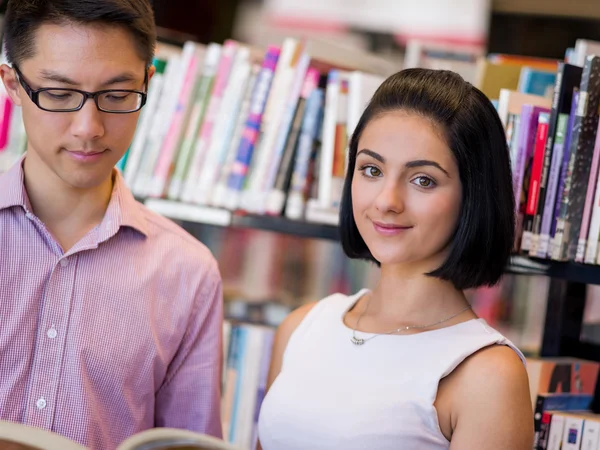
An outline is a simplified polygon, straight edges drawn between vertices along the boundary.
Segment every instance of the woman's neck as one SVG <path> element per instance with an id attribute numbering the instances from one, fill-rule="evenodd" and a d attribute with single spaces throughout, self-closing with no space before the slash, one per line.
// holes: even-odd
<path id="1" fill-rule="evenodd" d="M 367 314 L 374 320 L 378 319 L 387 323 L 393 323 L 399 326 L 407 325 L 426 325 L 448 317 L 464 309 L 468 304 L 463 292 L 455 288 L 451 282 L 426 275 L 421 271 L 408 267 L 398 267 L 382 266 L 380 280 L 372 293 L 369 301 Z"/>

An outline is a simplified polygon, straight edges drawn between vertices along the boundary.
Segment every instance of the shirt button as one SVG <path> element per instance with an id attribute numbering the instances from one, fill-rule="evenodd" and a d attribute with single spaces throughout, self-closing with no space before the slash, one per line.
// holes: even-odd
<path id="1" fill-rule="evenodd" d="M 47 331 L 47 334 L 48 338 L 53 339 L 57 337 L 57 330 L 53 327 Z"/>
<path id="2" fill-rule="evenodd" d="M 41 410 L 45 408 L 47 404 L 45 399 L 43 398 L 41 398 L 37 400 L 36 405 L 39 410 Z"/>
<path id="3" fill-rule="evenodd" d="M 63 267 L 67 267 L 69 263 L 69 262 L 68 258 L 64 258 L 60 260 L 60 265 Z"/>

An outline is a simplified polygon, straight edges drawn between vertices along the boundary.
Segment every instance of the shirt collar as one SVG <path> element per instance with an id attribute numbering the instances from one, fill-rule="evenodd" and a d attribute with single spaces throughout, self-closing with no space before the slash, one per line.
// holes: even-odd
<path id="1" fill-rule="evenodd" d="M 135 199 L 129 188 L 126 185 L 124 178 L 117 169 L 113 169 L 114 176 L 113 197 L 110 203 L 114 202 L 117 207 L 120 218 L 119 225 L 130 227 L 138 231 L 142 234 L 147 237 L 149 233 L 147 220 L 143 212 L 143 208 Z"/>
<path id="2" fill-rule="evenodd" d="M 130 227 L 148 237 L 148 224 L 142 208 L 126 185 L 122 176 L 118 170 L 113 169 L 114 182 L 112 195 L 104 218 L 102 222 L 106 228 L 113 228 L 113 235 L 122 226 Z M 16 206 L 22 206 L 27 212 L 31 212 L 31 207 L 24 184 L 23 162 L 26 156 L 24 154 L 9 170 L 0 176 L 0 210 Z"/>
<path id="3" fill-rule="evenodd" d="M 28 212 L 32 209 L 24 186 L 23 163 L 25 156 L 23 155 L 18 160 L 8 171 L 0 175 L 0 210 L 16 206 L 21 206 Z"/>

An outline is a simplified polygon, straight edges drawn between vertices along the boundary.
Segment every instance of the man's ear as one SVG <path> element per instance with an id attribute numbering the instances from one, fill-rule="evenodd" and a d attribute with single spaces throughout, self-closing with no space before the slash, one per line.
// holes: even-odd
<path id="1" fill-rule="evenodd" d="M 2 64 L 0 67 L 0 77 L 1 77 L 7 92 L 13 102 L 14 103 L 19 106 L 22 106 L 22 100 L 20 96 L 23 92 L 23 91 L 20 87 L 15 70 L 6 64 Z"/>
<path id="2" fill-rule="evenodd" d="M 156 67 L 154 65 L 150 65 L 148 68 L 148 81 L 149 83 L 156 71 Z"/>

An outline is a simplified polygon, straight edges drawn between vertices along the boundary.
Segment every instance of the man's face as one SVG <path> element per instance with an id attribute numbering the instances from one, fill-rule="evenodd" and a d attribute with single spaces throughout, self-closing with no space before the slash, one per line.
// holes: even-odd
<path id="1" fill-rule="evenodd" d="M 14 70 L 5 65 L 1 69 L 2 78 L 13 101 L 22 107 L 24 123 L 28 140 L 28 158 L 35 173 L 27 176 L 45 176 L 56 178 L 72 188 L 87 189 L 99 186 L 110 178 L 113 167 L 125 153 L 132 141 L 140 112 L 117 114 L 99 111 L 93 99 L 88 99 L 81 110 L 73 112 L 54 112 L 44 111 L 34 104 L 18 81 Z M 71 88 L 91 92 L 109 89 L 125 89 L 145 91 L 146 65 L 137 52 L 132 35 L 125 28 L 105 26 L 68 24 L 62 25 L 44 24 L 36 31 L 34 55 L 21 62 L 18 67 L 25 82 L 34 90 L 42 88 Z"/>

